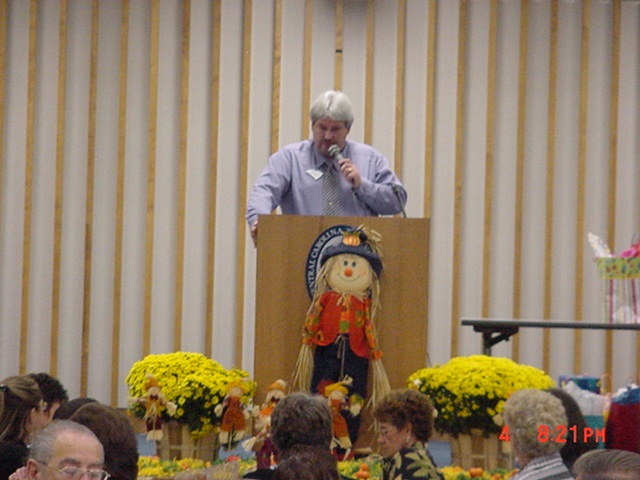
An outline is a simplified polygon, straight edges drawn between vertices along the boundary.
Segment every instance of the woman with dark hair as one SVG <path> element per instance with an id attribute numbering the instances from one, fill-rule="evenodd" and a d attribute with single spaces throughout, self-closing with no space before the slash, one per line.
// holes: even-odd
<path id="1" fill-rule="evenodd" d="M 383 475 L 384 480 L 392 480 L 400 477 L 404 480 L 422 479 L 429 480 L 435 480 L 444 478 L 436 468 L 433 460 L 426 449 L 426 445 L 433 432 L 435 410 L 431 401 L 427 396 L 414 389 L 391 390 L 375 407 L 373 415 L 377 423 L 380 452 L 384 456 Z"/>
<path id="2" fill-rule="evenodd" d="M 45 412 L 46 405 L 43 403 L 41 393 L 35 380 L 27 376 L 12 376 L 0 381 L 0 480 L 7 480 L 11 474 L 25 465 L 29 454 L 29 445 L 36 433 L 46 425 L 47 419 Z"/>
<path id="3" fill-rule="evenodd" d="M 561 400 L 568 420 L 566 441 L 560 451 L 560 454 L 567 469 L 571 470 L 574 463 L 582 454 L 598 448 L 598 444 L 594 436 L 590 436 L 587 440 L 584 430 L 588 429 L 587 423 L 582 413 L 578 404 L 570 394 L 561 388 L 552 388 L 547 391 Z"/>
<path id="4" fill-rule="evenodd" d="M 138 471 L 138 456 L 137 441 L 132 424 L 126 416 L 112 407 L 96 402 L 91 402 L 84 405 L 75 412 L 70 419 L 85 426 L 91 430 L 101 442 L 104 448 L 104 469 L 109 473 L 112 480 L 136 480 Z"/>
<path id="5" fill-rule="evenodd" d="M 287 453 L 286 458 L 279 463 L 277 468 L 274 473 L 273 480 L 337 480 L 340 478 L 337 467 L 336 459 L 327 448 L 302 444 L 292 447 Z"/>

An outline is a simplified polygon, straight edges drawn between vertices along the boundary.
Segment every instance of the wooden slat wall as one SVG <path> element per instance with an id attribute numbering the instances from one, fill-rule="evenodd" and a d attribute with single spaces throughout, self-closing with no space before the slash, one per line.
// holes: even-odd
<path id="1" fill-rule="evenodd" d="M 60 317 L 61 258 L 62 219 L 63 209 L 62 201 L 63 193 L 64 163 L 65 117 L 66 58 L 67 32 L 67 1 L 62 1 L 60 5 L 59 61 L 58 74 L 56 160 L 56 174 L 54 222 L 54 240 L 52 295 L 51 350 L 51 369 L 52 375 L 56 375 L 58 370 L 58 348 Z M 81 391 L 83 390 L 86 377 L 87 349 L 86 324 L 88 316 L 83 314 L 81 369 L 85 375 L 82 376 Z M 85 268 L 90 268 L 90 264 L 85 264 Z M 85 298 L 88 298 L 88 294 L 85 290 Z"/>
<path id="2" fill-rule="evenodd" d="M 111 405 L 117 405 L 120 388 L 119 373 L 121 326 L 122 320 L 123 252 L 124 193 L 125 165 L 127 97 L 128 49 L 130 4 L 129 0 L 123 0 L 120 22 L 119 78 L 118 126 L 117 143 L 117 160 L 115 222 L 114 228 L 115 232 L 113 290 L 113 306 L 112 323 L 113 327 L 111 341 L 111 370 L 110 401 Z"/>
<path id="3" fill-rule="evenodd" d="M 251 369 L 252 330 L 251 267 L 256 252 L 249 247 L 244 212 L 250 187 L 270 154 L 285 143 L 309 138 L 309 104 L 323 89 L 344 88 L 353 100 L 357 118 L 350 137 L 372 144 L 387 156 L 409 190 L 408 215 L 431 217 L 429 356 L 436 361 L 479 352 L 479 336 L 458 326 L 462 316 L 562 319 L 596 319 L 600 315 L 586 240 L 587 230 L 602 235 L 615 251 L 623 249 L 631 233 L 639 229 L 638 186 L 621 188 L 621 178 L 631 176 L 638 153 L 622 141 L 633 133 L 633 112 L 640 100 L 623 98 L 620 87 L 640 79 L 620 76 L 621 60 L 635 32 L 623 20 L 640 29 L 640 7 L 630 2 L 521 1 L 516 5 L 498 0 L 409 2 L 402 0 L 382 5 L 372 0 L 357 3 L 272 0 L 273 22 L 262 24 L 263 3 L 226 1 L 142 2 L 94 0 L 82 15 L 90 25 L 82 51 L 68 40 L 78 27 L 68 19 L 79 14 L 78 3 L 59 0 L 55 9 L 32 0 L 28 5 L 15 1 L 0 1 L 0 360 L 0 376 L 43 369 L 61 377 L 74 395 L 92 395 L 118 406 L 127 395 L 123 380 L 132 361 L 166 349 L 201 351 L 226 365 Z M 612 373 L 617 383 L 640 371 L 640 339 L 602 334 L 596 347 L 582 348 L 586 333 L 569 333 L 574 345 L 568 352 L 553 352 L 553 336 L 545 329 L 538 338 L 523 332 L 497 352 L 556 373 Z M 80 263 L 82 292 L 70 292 L 64 281 L 78 262 L 68 254 L 73 223 L 84 228 Z M 534 202 L 543 227 L 544 256 L 532 266 L 529 231 L 533 218 L 530 202 Z M 543 69 L 547 77 L 544 123 L 535 120 L 531 79 Z M 576 107 L 571 111 L 560 76 L 567 64 L 576 64 Z M 548 32 L 544 68 L 530 49 L 535 22 Z M 40 94 L 44 73 L 55 68 L 57 97 L 53 101 Z M 103 96 L 110 77 L 117 79 L 117 106 L 108 115 Z M 81 127 L 69 96 L 85 91 L 87 100 Z M 615 364 L 613 351 L 619 347 L 633 349 L 634 365 Z M 582 27 L 572 38 L 578 50 L 558 35 L 572 19 Z M 569 169 L 576 180 L 567 195 L 558 195 L 559 178 Z M 611 39 L 611 49 L 603 55 L 592 40 L 594 33 Z M 69 339 L 62 333 L 77 331 L 77 361 L 70 362 Z M 504 76 L 506 52 L 517 58 L 516 77 Z M 591 107 L 593 97 L 610 106 L 604 122 Z M 86 81 L 75 77 L 79 57 L 89 60 Z M 610 88 L 604 95 L 592 81 L 595 74 L 606 75 Z M 107 321 L 111 337 L 98 343 L 92 333 Z M 167 98 L 166 64 L 170 60 L 174 76 L 171 98 Z M 158 173 L 168 163 L 176 174 L 168 186 Z M 172 291 L 171 311 L 160 308 L 161 292 Z M 166 198 L 175 199 L 173 216 L 159 210 Z M 175 153 L 158 149 L 165 138 L 175 139 Z M 83 216 L 68 220 L 74 203 L 84 205 Z M 607 153 L 605 162 L 594 165 L 591 149 Z M 571 235 L 557 225 L 568 216 L 574 221 Z M 113 165 L 111 178 L 97 175 L 97 166 Z M 168 244 L 174 272 L 162 271 Z M 533 146 L 531 131 L 544 132 L 545 143 Z M 418 98 L 424 117 L 408 119 Z M 189 266 L 195 252 L 204 260 L 200 271 Z M 109 365 L 109 382 L 98 382 L 96 374 Z M 572 283 L 572 295 L 558 293 L 562 281 Z M 96 192 L 106 181 L 112 197 L 105 199 Z M 480 50 L 485 57 L 482 69 L 470 56 Z M 530 166 L 544 165 L 545 174 L 535 179 Z M 545 194 L 535 199 L 527 191 L 533 184 Z M 568 242 L 575 245 L 571 259 L 562 259 Z M 172 103 L 177 120 L 163 122 Z M 41 122 L 54 111 L 55 129 Z M 170 232 L 171 241 L 157 242 L 159 232 Z M 258 53 L 266 43 L 272 46 L 266 59 Z M 190 120 L 204 111 L 207 125 Z M 207 78 L 194 75 L 203 61 Z M 54 39 L 56 57 L 44 52 Z M 51 317 L 37 316 L 45 302 Z M 608 132 L 601 141 L 593 133 L 595 128 Z M 424 28 L 416 39 L 416 14 Z M 408 64 L 416 55 L 424 60 L 422 66 Z M 356 16 L 362 31 L 344 30 L 355 23 Z M 575 144 L 575 155 L 567 157 L 570 141 Z M 110 34 L 98 29 L 114 21 Z M 80 171 L 83 181 L 66 182 Z M 296 31 L 300 42 L 284 41 Z M 513 195 L 504 194 L 505 185 L 514 185 Z M 107 18 L 115 4 L 120 16 Z M 268 107 L 259 99 L 267 88 Z M 568 142 L 563 132 L 578 132 Z M 604 11 L 611 25 L 599 21 Z M 21 237 L 19 250 L 10 239 Z M 16 76 L 24 64 L 24 80 Z M 160 227 L 167 217 L 174 224 Z M 79 142 L 85 152 L 74 153 Z M 226 178 L 231 164 L 234 178 Z"/>
<path id="4" fill-rule="evenodd" d="M 454 215 L 454 221 L 452 257 L 451 332 L 451 356 L 460 355 L 459 338 L 459 323 L 461 308 L 461 265 L 462 205 L 464 154 L 465 92 L 467 32 L 467 20 L 468 2 L 464 0 L 460 2 L 459 12 L 457 61 L 456 95 L 455 172 L 453 207 Z"/>

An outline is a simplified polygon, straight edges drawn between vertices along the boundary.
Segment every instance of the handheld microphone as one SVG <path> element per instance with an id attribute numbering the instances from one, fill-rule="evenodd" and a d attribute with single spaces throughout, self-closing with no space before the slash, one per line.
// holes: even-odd
<path id="1" fill-rule="evenodd" d="M 329 155 L 339 162 L 344 159 L 340 151 L 340 148 L 335 143 L 328 148 L 328 151 Z"/>

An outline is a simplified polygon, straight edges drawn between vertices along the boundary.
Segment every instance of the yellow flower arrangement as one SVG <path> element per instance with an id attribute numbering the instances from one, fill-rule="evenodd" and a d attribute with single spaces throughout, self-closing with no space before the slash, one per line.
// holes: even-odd
<path id="1" fill-rule="evenodd" d="M 217 362 L 198 353 L 177 352 L 166 354 L 147 355 L 143 360 L 134 363 L 126 379 L 130 398 L 144 397 L 149 373 L 155 377 L 161 389 L 166 401 L 173 402 L 178 407 L 171 416 L 165 408 L 162 412 L 162 419 L 175 421 L 188 426 L 194 436 L 200 436 L 219 426 L 221 419 L 214 411 L 216 406 L 223 401 L 228 383 L 238 380 L 243 380 L 245 395 L 241 398 L 245 404 L 249 403 L 256 390 L 256 382 L 249 379 L 247 372 L 237 369 L 226 370 Z M 133 414 L 140 418 L 144 418 L 145 410 L 143 405 L 137 404 L 132 407 Z"/>
<path id="2" fill-rule="evenodd" d="M 184 458 L 180 460 L 163 460 L 156 456 L 140 456 L 138 462 L 138 477 L 168 477 L 187 470 L 203 470 L 211 466 L 211 462 L 205 462 L 201 460 L 190 458 Z"/>
<path id="3" fill-rule="evenodd" d="M 421 391 L 431 398 L 438 413 L 435 422 L 435 429 L 439 432 L 453 435 L 468 434 L 473 429 L 479 429 L 486 435 L 501 432 L 501 426 L 496 421 L 502 413 L 505 400 L 516 390 L 527 388 L 548 389 L 555 385 L 554 381 L 543 371 L 531 366 L 521 365 L 506 358 L 478 355 L 467 357 L 454 357 L 445 364 L 419 370 L 411 375 L 408 380 L 408 385 Z"/>
<path id="4" fill-rule="evenodd" d="M 506 480 L 513 476 L 518 470 L 498 469 L 488 471 L 481 468 L 474 468 L 467 470 L 457 466 L 442 467 L 440 470 L 445 480 Z"/>

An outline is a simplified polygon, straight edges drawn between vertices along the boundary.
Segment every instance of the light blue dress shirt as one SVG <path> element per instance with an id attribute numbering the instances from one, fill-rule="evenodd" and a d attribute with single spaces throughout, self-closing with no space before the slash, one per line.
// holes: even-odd
<path id="1" fill-rule="evenodd" d="M 279 205 L 284 214 L 311 215 L 322 216 L 322 164 L 327 160 L 315 147 L 312 139 L 304 141 L 286 146 L 271 156 L 266 167 L 256 181 L 248 201 L 246 219 L 249 227 L 255 223 L 259 214 L 268 214 Z M 407 197 L 406 191 L 397 177 L 390 168 L 386 158 L 369 145 L 347 140 L 342 153 L 343 157 L 349 158 L 361 176 L 361 185 L 357 190 L 340 174 L 342 216 L 369 216 L 398 214 L 403 210 Z M 337 161 L 333 161 L 337 168 Z"/>

